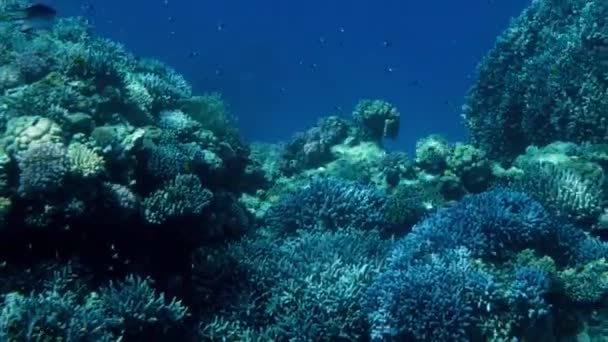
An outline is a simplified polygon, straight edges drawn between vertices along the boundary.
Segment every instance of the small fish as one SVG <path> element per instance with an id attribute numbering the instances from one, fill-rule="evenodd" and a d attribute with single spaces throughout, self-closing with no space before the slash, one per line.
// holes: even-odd
<path id="1" fill-rule="evenodd" d="M 387 48 L 392 46 L 392 42 L 387 40 L 384 40 L 386 41 L 382 41 L 384 42 L 382 43 L 384 47 L 388 47 Z"/>
<path id="2" fill-rule="evenodd" d="M 55 9 L 49 6 L 41 4 L 36 4 L 25 8 L 9 10 L 9 11 L 0 14 L 0 22 L 8 22 L 14 24 L 24 32 L 36 29 L 49 29 L 54 23 L 57 13 Z"/>
<path id="3" fill-rule="evenodd" d="M 81 10 L 85 13 L 89 13 L 93 12 L 95 8 L 94 5 L 94 4 L 87 2 L 81 6 Z"/>

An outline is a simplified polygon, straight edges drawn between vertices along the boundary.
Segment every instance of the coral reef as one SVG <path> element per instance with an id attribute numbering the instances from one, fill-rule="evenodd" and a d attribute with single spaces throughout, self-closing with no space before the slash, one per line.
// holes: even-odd
<path id="1" fill-rule="evenodd" d="M 307 188 L 298 191 L 283 198 L 276 204 L 270 208 L 265 217 L 267 224 L 277 231 L 288 233 L 299 229 L 310 230 L 331 230 L 348 228 L 369 229 L 381 229 L 386 222 L 383 213 L 386 201 L 384 195 L 378 190 L 373 187 L 350 181 L 343 180 L 336 178 L 316 178 L 311 181 Z"/>
<path id="2" fill-rule="evenodd" d="M 479 67 L 479 75 L 466 100 L 464 120 L 470 131 L 470 143 L 452 142 L 435 133 L 418 140 L 413 158 L 383 143 L 398 136 L 401 114 L 388 101 L 363 99 L 355 105 L 350 118 L 327 116 L 283 144 L 249 144 L 241 139 L 234 113 L 218 92 L 194 94 L 187 78 L 159 61 L 134 56 L 121 44 L 97 37 L 83 18 L 60 18 L 50 30 L 24 32 L 0 26 L 0 341 L 419 341 L 554 341 L 605 337 L 606 299 L 608 295 L 608 193 L 606 129 L 606 26 L 602 20 L 608 8 L 597 1 L 538 1 L 534 1 L 511 25 Z M 24 0 L 0 0 L 0 12 L 29 4 Z"/>

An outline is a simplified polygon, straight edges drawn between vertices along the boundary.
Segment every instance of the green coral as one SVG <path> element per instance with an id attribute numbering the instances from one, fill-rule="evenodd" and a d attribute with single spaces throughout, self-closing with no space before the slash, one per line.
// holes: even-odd
<path id="1" fill-rule="evenodd" d="M 354 122 L 357 124 L 364 134 L 364 138 L 366 138 L 379 143 L 383 138 L 388 138 L 393 139 L 397 137 L 399 131 L 400 119 L 400 114 L 396 107 L 384 100 L 375 100 L 363 99 L 357 104 L 352 114 Z"/>
<path id="2" fill-rule="evenodd" d="M 445 202 L 436 186 L 420 182 L 412 184 L 401 184 L 397 186 L 393 192 L 388 198 L 385 208 L 385 217 L 388 223 L 394 227 L 394 229 L 401 233 L 408 230 L 414 224 L 426 215 L 434 211 L 445 203 Z"/>
<path id="3" fill-rule="evenodd" d="M 569 299 L 577 303 L 586 304 L 591 304 L 598 303 L 608 295 L 608 263 L 605 258 L 587 263 L 581 269 L 569 268 L 559 273 L 559 277 L 563 284 L 564 290 Z"/>
<path id="4" fill-rule="evenodd" d="M 220 93 L 208 93 L 200 96 L 196 96 L 180 101 L 180 107 L 182 111 L 201 124 L 202 127 L 210 131 L 219 138 L 224 139 L 229 138 L 234 139 L 237 134 L 235 126 L 235 118 L 230 114 L 229 110 Z"/>
<path id="5" fill-rule="evenodd" d="M 93 178 L 98 176 L 105 171 L 105 160 L 93 150 L 87 146 L 81 143 L 72 143 L 68 146 L 67 155 L 69 167 L 72 174 L 82 178 Z"/>
<path id="6" fill-rule="evenodd" d="M 452 152 L 452 148 L 448 142 L 441 135 L 434 134 L 417 141 L 416 145 L 415 162 L 421 169 L 434 174 L 440 174 L 447 166 L 447 161 Z"/>
<path id="7" fill-rule="evenodd" d="M 516 265 L 519 267 L 523 266 L 535 268 L 540 270 L 550 275 L 556 275 L 558 271 L 557 270 L 557 266 L 555 262 L 551 257 L 546 255 L 541 257 L 542 256 L 537 255 L 535 251 L 530 249 L 525 249 L 517 254 L 516 259 Z"/>
<path id="8" fill-rule="evenodd" d="M 454 147 L 452 154 L 450 154 L 447 160 L 447 165 L 461 180 L 466 189 L 470 192 L 480 192 L 488 188 L 492 178 L 492 166 L 490 161 L 487 157 L 485 152 L 468 144 L 457 143 Z"/>

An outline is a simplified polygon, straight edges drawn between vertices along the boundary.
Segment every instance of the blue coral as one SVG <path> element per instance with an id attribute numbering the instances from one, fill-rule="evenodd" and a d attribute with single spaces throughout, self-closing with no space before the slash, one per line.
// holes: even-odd
<path id="1" fill-rule="evenodd" d="M 518 311 L 523 314 L 526 319 L 535 320 L 539 319 L 549 314 L 551 308 L 545 297 L 547 295 L 550 285 L 550 279 L 546 273 L 536 268 L 527 266 L 519 268 L 516 272 L 515 278 L 511 286 L 509 300 L 509 304 Z"/>
<path id="2" fill-rule="evenodd" d="M 422 341 L 467 341 L 478 317 L 490 311 L 495 297 L 496 285 L 490 274 L 472 268 L 470 255 L 464 248 L 447 252 L 442 256 L 432 256 L 428 262 L 418 262 L 408 265 L 390 262 L 385 272 L 378 277 L 367 293 L 365 304 L 371 330 L 371 340 L 378 341 L 394 338 L 400 340 L 409 337 Z M 403 253 L 402 249 L 394 249 L 393 254 Z M 393 256 L 393 261 L 400 258 Z"/>
<path id="3" fill-rule="evenodd" d="M 326 229 L 330 230 L 344 228 L 369 229 L 379 229 L 385 227 L 384 209 L 386 202 L 386 195 L 372 186 L 336 178 L 328 178 L 316 178 L 311 181 L 309 187 L 287 195 L 271 208 L 266 215 L 266 223 L 278 232 L 292 232 L 299 229 Z"/>
<path id="4" fill-rule="evenodd" d="M 201 125 L 187 114 L 180 110 L 169 110 L 160 112 L 158 122 L 159 127 L 172 133 L 178 138 L 187 138 L 191 136 L 195 131 L 201 128 Z"/>
<path id="5" fill-rule="evenodd" d="M 109 316 L 120 322 L 128 329 L 137 329 L 141 323 L 152 323 L 167 326 L 173 323 L 183 320 L 188 314 L 187 308 L 182 305 L 181 301 L 174 298 L 168 301 L 163 293 L 159 293 L 153 288 L 151 279 L 130 275 L 123 280 L 118 282 L 111 282 L 106 286 L 101 288 L 100 293 L 103 305 Z"/>
<path id="6" fill-rule="evenodd" d="M 199 145 L 192 143 L 166 142 L 159 143 L 161 144 L 148 146 L 147 151 L 146 171 L 155 179 L 162 181 L 170 180 L 181 174 L 193 173 L 204 161 L 204 153 Z"/>
<path id="7" fill-rule="evenodd" d="M 573 226 L 559 222 L 539 203 L 525 194 L 505 189 L 498 188 L 481 194 L 467 196 L 461 201 L 453 206 L 441 209 L 435 214 L 414 227 L 412 233 L 400 243 L 407 252 L 403 254 L 409 259 L 414 259 L 419 256 L 461 246 L 467 247 L 475 256 L 487 259 L 503 259 L 527 248 L 549 255 L 562 264 L 585 262 L 599 256 L 608 249 L 606 244 L 586 235 L 583 231 Z"/>
<path id="8" fill-rule="evenodd" d="M 43 340 L 64 341 L 101 341 L 132 340 L 133 335 L 141 338 L 144 335 L 158 336 L 162 331 L 164 337 L 169 329 L 179 329 L 180 323 L 188 316 L 188 310 L 180 301 L 174 298 L 167 300 L 164 294 L 156 291 L 151 285 L 151 280 L 130 275 L 124 280 L 102 287 L 99 292 L 92 292 L 83 297 L 84 288 L 72 289 L 82 284 L 72 284 L 73 278 L 63 278 L 74 275 L 59 271 L 46 285 L 44 291 L 27 295 L 12 292 L 4 295 L 3 309 L 0 313 L 0 341 L 39 341 Z"/>

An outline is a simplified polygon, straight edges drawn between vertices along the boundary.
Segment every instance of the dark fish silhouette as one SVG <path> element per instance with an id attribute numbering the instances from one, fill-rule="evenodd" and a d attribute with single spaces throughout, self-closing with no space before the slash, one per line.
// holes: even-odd
<path id="1" fill-rule="evenodd" d="M 29 7 L 9 10 L 4 13 L 0 13 L 0 21 L 15 24 L 22 31 L 29 31 L 35 29 L 39 29 L 50 28 L 53 24 L 57 14 L 57 11 L 52 7 L 42 4 L 36 4 Z"/>

